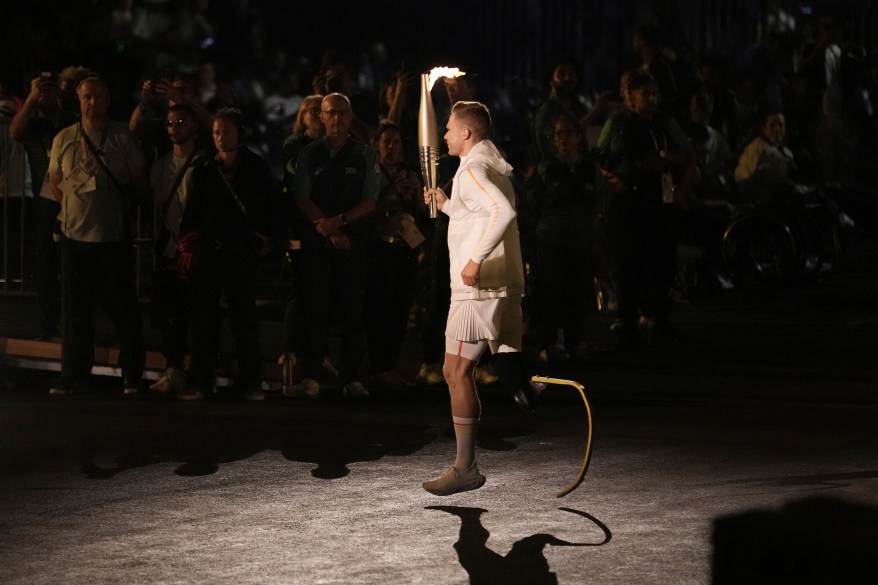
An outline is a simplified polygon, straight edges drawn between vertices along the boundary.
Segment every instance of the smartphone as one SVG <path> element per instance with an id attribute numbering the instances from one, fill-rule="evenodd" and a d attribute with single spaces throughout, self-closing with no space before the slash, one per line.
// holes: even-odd
<path id="1" fill-rule="evenodd" d="M 41 71 L 40 77 L 43 78 L 48 79 L 52 77 L 52 73 L 47 71 L 43 71 L 42 73 Z"/>
<path id="2" fill-rule="evenodd" d="M 169 67 L 165 67 L 155 72 L 152 78 L 153 88 L 157 87 L 158 83 L 165 79 L 168 83 L 172 81 L 175 75 L 173 70 Z"/>

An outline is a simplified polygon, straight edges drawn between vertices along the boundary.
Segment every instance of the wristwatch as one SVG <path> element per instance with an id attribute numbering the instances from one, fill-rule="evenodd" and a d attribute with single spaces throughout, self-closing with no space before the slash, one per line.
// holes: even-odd
<path id="1" fill-rule="evenodd" d="M 337 216 L 337 218 L 339 221 L 341 226 L 343 226 L 347 225 L 348 221 L 346 216 L 342 213 Z"/>

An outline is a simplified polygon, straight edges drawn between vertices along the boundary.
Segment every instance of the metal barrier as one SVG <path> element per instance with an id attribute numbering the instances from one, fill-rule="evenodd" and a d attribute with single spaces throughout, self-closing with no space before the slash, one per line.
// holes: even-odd
<path id="1" fill-rule="evenodd" d="M 21 144 L 12 139 L 9 133 L 10 118 L 0 116 L 0 209 L 2 232 L 0 239 L 0 292 L 24 292 L 29 286 L 33 253 L 32 236 L 33 214 L 30 170 L 24 148 Z"/>
<path id="2" fill-rule="evenodd" d="M 0 117 L 0 229 L 0 294 L 31 294 L 37 267 L 34 198 L 32 188 L 30 167 L 23 145 L 10 137 L 9 130 L 9 118 Z M 150 205 L 148 209 L 138 208 L 134 220 L 134 244 L 137 261 L 137 283 L 139 293 L 147 292 L 150 273 L 154 266 L 152 250 L 156 212 Z"/>

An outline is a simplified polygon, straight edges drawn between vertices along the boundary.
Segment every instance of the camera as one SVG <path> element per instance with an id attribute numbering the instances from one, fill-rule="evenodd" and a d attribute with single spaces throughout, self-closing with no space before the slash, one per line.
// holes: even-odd
<path id="1" fill-rule="evenodd" d="M 175 74 L 173 70 L 169 67 L 165 67 L 154 72 L 152 76 L 152 80 L 153 90 L 162 80 L 169 82 L 173 81 Z"/>
<path id="2" fill-rule="evenodd" d="M 343 81 L 340 76 L 336 76 L 326 79 L 326 85 L 327 93 L 332 93 L 341 92 L 343 89 Z"/>

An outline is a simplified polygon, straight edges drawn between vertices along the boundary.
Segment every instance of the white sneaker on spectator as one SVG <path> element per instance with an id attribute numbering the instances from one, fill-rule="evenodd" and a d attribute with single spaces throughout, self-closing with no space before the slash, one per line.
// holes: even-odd
<path id="1" fill-rule="evenodd" d="M 445 383 L 444 376 L 442 370 L 442 364 L 437 363 L 433 364 L 423 363 L 420 367 L 419 372 L 417 376 L 417 380 L 428 385 L 437 385 Z"/>
<path id="2" fill-rule="evenodd" d="M 539 361 L 545 363 L 563 363 L 569 361 L 570 356 L 565 348 L 557 345 L 552 345 L 540 351 L 539 356 Z"/>
<path id="3" fill-rule="evenodd" d="M 476 366 L 473 376 L 477 385 L 490 385 L 496 383 L 500 378 L 495 374 L 490 366 Z"/>
<path id="4" fill-rule="evenodd" d="M 315 379 L 305 378 L 299 384 L 295 384 L 284 389 L 284 395 L 288 397 L 299 397 L 318 398 L 320 394 L 320 385 Z"/>
<path id="5" fill-rule="evenodd" d="M 322 364 L 322 367 L 325 373 L 331 376 L 336 377 L 340 375 L 339 371 L 330 360 L 329 357 L 325 357 Z"/>
<path id="6" fill-rule="evenodd" d="M 374 379 L 374 385 L 383 389 L 394 391 L 404 391 L 410 387 L 409 383 L 395 370 L 391 370 L 377 374 Z"/>
<path id="7" fill-rule="evenodd" d="M 366 397 L 370 395 L 370 393 L 360 381 L 354 381 L 344 385 L 342 393 L 344 397 L 353 398 Z"/>
<path id="8" fill-rule="evenodd" d="M 182 392 L 186 387 L 184 371 L 178 369 L 169 367 L 159 379 L 149 386 L 149 390 L 160 392 Z"/>
<path id="9" fill-rule="evenodd" d="M 263 390 L 259 387 L 254 387 L 247 390 L 244 396 L 246 400 L 255 401 L 261 401 L 265 400 L 265 394 Z"/>
<path id="10" fill-rule="evenodd" d="M 193 401 L 202 399 L 204 396 L 204 394 L 200 387 L 193 385 L 188 387 L 178 394 L 177 398 L 180 400 Z"/>

